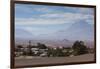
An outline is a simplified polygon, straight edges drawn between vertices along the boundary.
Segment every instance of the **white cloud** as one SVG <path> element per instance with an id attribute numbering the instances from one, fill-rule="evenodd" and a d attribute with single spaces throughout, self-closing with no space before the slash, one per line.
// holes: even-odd
<path id="1" fill-rule="evenodd" d="M 34 12 L 34 11 L 37 12 L 50 13 L 54 12 L 55 9 L 53 9 L 52 10 L 52 6 L 48 6 L 40 5 L 26 5 L 16 4 L 15 7 L 15 13 L 17 9 L 18 10 L 22 12 L 25 12 L 26 14 L 29 13 L 27 14 Z M 54 8 L 54 5 L 53 7 Z M 55 12 L 56 12 L 56 11 L 55 10 Z"/>
<path id="2" fill-rule="evenodd" d="M 49 13 L 51 14 L 45 14 L 41 15 L 37 18 L 31 18 L 33 17 L 29 18 L 16 18 L 15 21 L 17 25 L 28 25 L 41 24 L 41 25 L 44 24 L 57 24 L 70 23 L 74 23 L 80 20 L 87 20 L 88 21 L 89 19 L 89 23 L 91 19 L 92 20 L 93 19 L 93 15 L 88 15 L 90 14 L 86 15 L 88 14 L 74 13 L 51 13 L 53 14 Z"/>
<path id="3" fill-rule="evenodd" d="M 93 14 L 94 11 L 93 10 L 95 9 L 91 8 L 92 9 L 86 8 L 79 8 L 79 10 L 78 11 L 82 13 Z"/>
<path id="4" fill-rule="evenodd" d="M 86 14 L 93 14 L 94 10 L 93 12 L 94 8 L 90 8 L 78 7 L 63 7 L 68 10 L 72 10 L 74 12 Z"/>

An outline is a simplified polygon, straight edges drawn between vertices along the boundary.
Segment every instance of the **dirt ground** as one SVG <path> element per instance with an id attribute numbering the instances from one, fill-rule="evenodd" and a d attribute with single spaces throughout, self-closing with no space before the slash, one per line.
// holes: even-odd
<path id="1" fill-rule="evenodd" d="M 26 57 L 16 57 L 15 60 L 15 67 L 20 66 L 24 66 L 33 65 L 33 66 L 37 65 L 50 64 L 54 64 L 67 63 L 79 62 L 83 62 L 94 61 L 94 54 L 86 54 L 84 55 L 77 56 L 67 57 L 28 57 L 30 56 Z"/>

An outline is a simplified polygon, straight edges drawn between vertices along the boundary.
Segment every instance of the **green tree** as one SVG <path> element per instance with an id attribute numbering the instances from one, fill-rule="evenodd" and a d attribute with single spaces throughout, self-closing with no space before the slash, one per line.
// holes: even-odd
<path id="1" fill-rule="evenodd" d="M 22 45 L 18 45 L 17 48 L 23 48 L 23 46 Z"/>
<path id="2" fill-rule="evenodd" d="M 75 41 L 75 42 L 72 47 L 73 51 L 74 49 L 73 54 L 75 55 L 79 55 L 88 53 L 88 48 L 85 46 L 83 41 Z"/>
<path id="3" fill-rule="evenodd" d="M 63 53 L 64 55 L 62 56 L 69 56 L 71 54 L 70 51 L 71 50 L 73 49 L 70 47 L 63 47 Z"/>
<path id="4" fill-rule="evenodd" d="M 17 52 L 23 51 L 20 49 L 24 47 L 21 45 L 17 45 L 17 47 L 15 49 L 16 53 Z"/>
<path id="5" fill-rule="evenodd" d="M 47 55 L 49 58 L 52 54 L 53 49 L 52 48 L 48 48 Z"/>
<path id="6" fill-rule="evenodd" d="M 47 47 L 45 44 L 37 43 L 37 46 L 41 49 L 46 49 Z"/>

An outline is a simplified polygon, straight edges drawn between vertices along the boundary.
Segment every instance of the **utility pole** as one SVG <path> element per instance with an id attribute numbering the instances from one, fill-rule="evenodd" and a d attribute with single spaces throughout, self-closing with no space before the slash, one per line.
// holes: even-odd
<path id="1" fill-rule="evenodd" d="M 28 44 L 29 51 L 29 55 L 31 55 L 31 40 L 29 40 L 29 46 Z"/>

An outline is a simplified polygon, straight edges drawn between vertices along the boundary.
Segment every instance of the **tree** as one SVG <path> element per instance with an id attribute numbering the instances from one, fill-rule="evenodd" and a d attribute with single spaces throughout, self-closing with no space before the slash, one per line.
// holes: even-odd
<path id="1" fill-rule="evenodd" d="M 53 49 L 49 50 L 48 48 L 49 53 L 48 51 L 48 54 L 53 56 L 54 57 L 59 57 L 64 56 L 64 53 L 62 52 L 62 48 L 61 50 L 58 46 L 56 49 Z"/>
<path id="2" fill-rule="evenodd" d="M 22 45 L 18 45 L 17 48 L 23 48 L 23 46 Z"/>
<path id="3" fill-rule="evenodd" d="M 47 56 L 50 57 L 51 57 L 53 49 L 49 48 L 48 47 Z"/>
<path id="4" fill-rule="evenodd" d="M 24 47 L 21 45 L 17 45 L 17 47 L 15 49 L 16 52 L 21 52 L 22 50 L 20 49 Z"/>
<path id="5" fill-rule="evenodd" d="M 63 47 L 63 53 L 64 55 L 62 56 L 70 56 L 71 54 L 71 52 L 69 52 L 73 49 L 70 47 Z"/>
<path id="6" fill-rule="evenodd" d="M 46 49 L 47 47 L 45 44 L 37 43 L 37 45 L 39 48 L 40 49 Z"/>
<path id="7" fill-rule="evenodd" d="M 72 47 L 73 51 L 74 49 L 73 54 L 75 55 L 79 55 L 88 53 L 88 48 L 85 46 L 83 41 L 75 41 L 75 42 Z"/>

